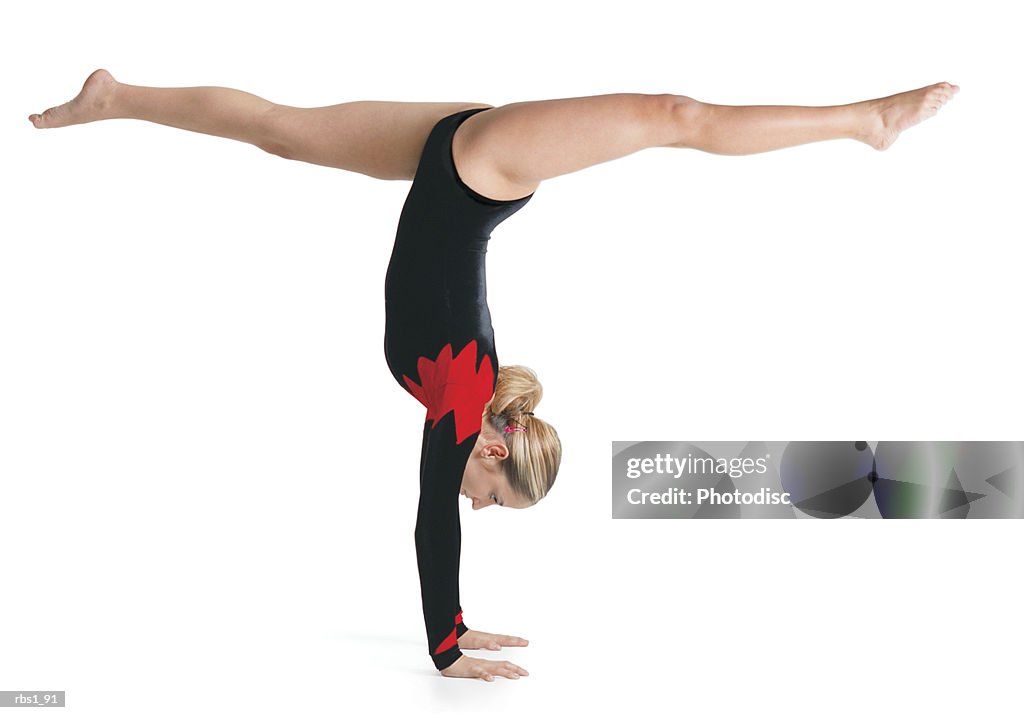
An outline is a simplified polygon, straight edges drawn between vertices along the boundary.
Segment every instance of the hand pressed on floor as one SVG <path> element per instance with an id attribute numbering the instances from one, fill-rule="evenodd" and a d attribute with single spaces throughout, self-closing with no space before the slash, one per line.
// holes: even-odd
<path id="1" fill-rule="evenodd" d="M 511 679 L 518 679 L 522 676 L 530 675 L 527 671 L 519 666 L 507 661 L 498 661 L 481 659 L 463 655 L 451 665 L 441 671 L 442 675 L 448 677 L 481 679 L 487 681 L 493 681 L 496 676 L 502 676 Z"/>
<path id="2" fill-rule="evenodd" d="M 524 647 L 528 645 L 527 639 L 516 636 L 494 634 L 472 630 L 467 630 L 458 640 L 459 649 L 476 649 L 499 650 L 503 647 Z"/>

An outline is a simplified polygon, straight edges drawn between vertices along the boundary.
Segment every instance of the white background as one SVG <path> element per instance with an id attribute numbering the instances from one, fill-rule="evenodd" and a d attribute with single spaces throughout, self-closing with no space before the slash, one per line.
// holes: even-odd
<path id="1" fill-rule="evenodd" d="M 1019 338 L 1020 40 L 1003 3 L 623 3 L 198 3 L 56 2 L 14 4 L 4 17 L 0 303 L 0 690 L 66 690 L 72 717 L 350 717 L 458 710 L 547 716 L 573 709 L 681 713 L 694 717 L 1008 716 L 1017 711 L 1021 638 L 1020 522 L 695 522 L 611 521 L 611 440 L 1022 439 Z M 236 87 L 288 105 L 318 106 L 363 99 L 501 103 L 617 92 L 678 93 L 721 104 L 841 104 L 949 80 L 962 90 L 944 109 L 882 153 L 848 139 L 739 158 L 660 148 L 544 182 L 529 205 L 495 231 L 488 254 L 489 294 L 501 363 L 534 367 L 546 391 L 537 413 L 558 427 L 566 454 L 552 495 L 533 509 L 463 512 L 462 601 L 470 628 L 527 636 L 531 646 L 500 653 L 530 670 L 528 679 L 487 682 L 441 678 L 427 657 L 413 544 L 422 407 L 394 383 L 383 358 L 383 280 L 407 185 L 286 160 L 241 143 L 126 119 L 39 131 L 26 117 L 72 98 L 98 66 L 130 85 Z"/>

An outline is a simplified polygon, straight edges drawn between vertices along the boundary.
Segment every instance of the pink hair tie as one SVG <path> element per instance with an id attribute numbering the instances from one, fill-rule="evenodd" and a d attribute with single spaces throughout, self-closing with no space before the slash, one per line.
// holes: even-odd
<path id="1" fill-rule="evenodd" d="M 508 433 L 511 432 L 521 431 L 525 432 L 529 429 L 524 426 L 514 427 L 510 424 L 507 424 L 504 429 L 504 432 Z M 526 412 L 521 414 L 533 416 L 535 414 L 532 412 Z"/>

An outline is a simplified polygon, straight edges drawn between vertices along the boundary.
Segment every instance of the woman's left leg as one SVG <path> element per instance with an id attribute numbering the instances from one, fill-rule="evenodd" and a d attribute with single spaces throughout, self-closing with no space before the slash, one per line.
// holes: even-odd
<path id="1" fill-rule="evenodd" d="M 501 199 L 519 197 L 534 191 L 542 180 L 562 175 L 653 147 L 689 148 L 717 154 L 738 155 L 758 153 L 823 140 L 846 138 L 862 141 L 880 150 L 887 148 L 903 130 L 931 116 L 960 89 L 948 83 L 940 83 L 891 96 L 844 105 L 821 107 L 793 106 L 727 106 L 701 102 L 685 96 L 668 94 L 654 95 L 630 93 L 512 103 L 469 117 L 460 127 L 453 140 L 453 154 L 464 181 L 480 193 Z"/>

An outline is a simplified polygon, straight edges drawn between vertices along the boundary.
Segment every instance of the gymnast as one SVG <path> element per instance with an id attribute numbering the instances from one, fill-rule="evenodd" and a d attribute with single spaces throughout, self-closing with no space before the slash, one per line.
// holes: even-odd
<path id="1" fill-rule="evenodd" d="M 137 119 L 245 142 L 280 157 L 361 173 L 382 180 L 412 180 L 400 217 L 385 283 L 384 355 L 394 379 L 426 408 L 420 463 L 420 497 L 414 534 L 429 655 L 442 676 L 493 680 L 497 675 L 514 680 L 529 673 L 513 663 L 463 655 L 461 649 L 486 650 L 528 645 L 523 638 L 468 629 L 462 618 L 458 582 L 461 535 L 458 496 L 466 496 L 475 510 L 493 505 L 527 509 L 552 489 L 561 459 L 561 443 L 553 427 L 534 414 L 543 392 L 535 372 L 524 366 L 499 366 L 486 295 L 485 253 L 493 229 L 528 203 L 542 181 L 654 147 L 686 148 L 727 155 L 746 155 L 829 139 L 854 139 L 881 151 L 889 148 L 902 131 L 934 115 L 960 89 L 946 81 L 881 98 L 834 106 L 730 106 L 707 103 L 683 95 L 626 93 L 509 103 L 496 107 L 484 103 L 357 101 L 311 109 L 276 104 L 241 90 L 221 87 L 154 88 L 120 83 L 104 68 L 90 74 L 76 98 L 28 118 L 37 129 L 55 128 L 107 119 Z"/>

